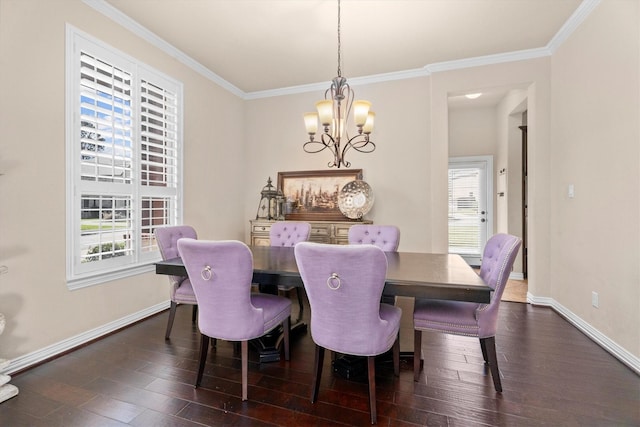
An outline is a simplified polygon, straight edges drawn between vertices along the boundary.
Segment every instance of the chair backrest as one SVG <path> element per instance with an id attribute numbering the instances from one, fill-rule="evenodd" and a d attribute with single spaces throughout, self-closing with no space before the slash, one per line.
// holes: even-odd
<path id="1" fill-rule="evenodd" d="M 208 241 L 183 238 L 178 241 L 178 247 L 191 282 L 198 304 L 198 325 L 201 332 L 207 336 L 226 340 L 239 341 L 251 339 L 264 333 L 264 325 L 262 309 L 255 308 L 251 303 L 251 285 L 253 273 L 253 260 L 251 251 L 246 244 L 236 240 L 216 241 Z"/>
<path id="2" fill-rule="evenodd" d="M 296 260 L 311 307 L 310 331 L 314 342 L 321 346 L 336 352 L 363 356 L 377 354 L 390 348 L 391 344 L 378 337 L 387 336 L 380 332 L 390 326 L 388 322 L 383 322 L 380 317 L 380 300 L 385 282 L 387 267 L 386 256 L 380 248 L 372 245 L 336 245 L 307 242 L 301 242 L 294 247 Z"/>
<path id="3" fill-rule="evenodd" d="M 197 233 L 193 227 L 186 225 L 179 226 L 175 226 L 156 228 L 154 232 L 157 243 L 163 260 L 175 258 L 180 256 L 178 249 L 177 242 L 180 238 L 188 238 L 197 239 Z M 174 288 L 172 291 L 172 298 L 175 290 L 186 277 L 178 276 L 169 276 L 169 279 Z"/>
<path id="4" fill-rule="evenodd" d="M 304 241 L 308 241 L 310 236 L 311 228 L 310 224 L 306 222 L 294 221 L 275 221 L 270 228 L 270 242 L 271 246 L 294 246 L 298 243 Z"/>
<path id="5" fill-rule="evenodd" d="M 390 225 L 357 224 L 350 227 L 348 234 L 348 240 L 349 244 L 372 244 L 379 247 L 386 252 L 394 252 L 398 250 L 400 238 L 400 231 L 398 227 Z"/>
<path id="6" fill-rule="evenodd" d="M 479 333 L 480 337 L 495 335 L 497 328 L 497 317 L 499 304 L 516 257 L 522 242 L 521 238 L 503 233 L 492 236 L 486 243 L 481 264 L 480 275 L 484 282 L 495 291 L 492 295 L 490 304 L 485 305 L 481 304 L 477 312 L 477 316 L 479 327 Z"/>

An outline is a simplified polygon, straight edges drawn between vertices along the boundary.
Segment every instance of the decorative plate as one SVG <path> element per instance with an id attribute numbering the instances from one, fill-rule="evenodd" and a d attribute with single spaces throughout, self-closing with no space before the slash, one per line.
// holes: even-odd
<path id="1" fill-rule="evenodd" d="M 369 184 L 362 180 L 354 180 L 344 185 L 338 196 L 338 206 L 343 215 L 351 219 L 362 219 L 365 214 L 369 212 L 372 207 L 374 200 L 373 192 Z"/>

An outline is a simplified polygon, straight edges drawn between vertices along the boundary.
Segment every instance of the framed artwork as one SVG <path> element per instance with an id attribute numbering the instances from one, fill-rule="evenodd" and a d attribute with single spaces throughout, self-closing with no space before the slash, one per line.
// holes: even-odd
<path id="1" fill-rule="evenodd" d="M 286 220 L 329 221 L 352 221 L 348 217 L 344 216 L 338 207 L 338 196 L 344 185 L 354 180 L 362 180 L 362 169 L 355 169 L 351 170 L 307 171 L 278 172 L 278 187 L 284 194 L 284 212 Z"/>

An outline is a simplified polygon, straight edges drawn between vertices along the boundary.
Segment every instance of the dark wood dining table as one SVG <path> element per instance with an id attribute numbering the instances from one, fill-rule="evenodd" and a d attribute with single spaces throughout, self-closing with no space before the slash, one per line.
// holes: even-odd
<path id="1" fill-rule="evenodd" d="M 388 267 L 383 295 L 453 300 L 485 303 L 490 302 L 491 290 L 478 275 L 459 255 L 409 252 L 386 252 Z M 254 273 L 254 283 L 265 283 L 264 279 L 270 276 L 278 278 L 279 282 L 299 286 L 303 286 L 295 259 L 293 247 L 250 246 L 253 255 Z M 187 276 L 186 270 L 180 257 L 156 263 L 156 274 Z"/>
<path id="2" fill-rule="evenodd" d="M 490 302 L 492 291 L 469 265 L 459 255 L 453 254 L 419 253 L 415 252 L 386 252 L 388 266 L 383 296 L 401 296 L 419 298 L 454 300 L 484 303 Z M 266 286 L 278 284 L 283 285 L 303 286 L 292 247 L 262 246 L 250 246 L 253 257 L 253 282 Z M 188 275 L 181 258 L 175 258 L 155 263 L 157 274 L 183 276 Z M 279 360 L 278 344 L 268 345 L 263 344 L 260 353 L 261 361 Z M 291 326 L 293 332 L 306 330 L 306 324 L 302 322 Z"/>

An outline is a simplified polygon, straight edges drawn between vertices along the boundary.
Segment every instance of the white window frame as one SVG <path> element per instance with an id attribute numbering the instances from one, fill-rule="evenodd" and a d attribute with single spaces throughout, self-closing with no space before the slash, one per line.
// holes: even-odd
<path id="1" fill-rule="evenodd" d="M 153 263 L 161 258 L 157 246 L 149 244 L 149 239 L 142 239 L 142 231 L 155 227 L 147 224 L 143 227 L 143 199 L 154 198 L 165 198 L 171 201 L 167 213 L 160 220 L 164 226 L 182 224 L 183 124 L 183 84 L 68 24 L 66 28 L 66 158 L 67 165 L 66 186 L 67 191 L 66 216 L 67 287 L 73 290 L 139 274 L 154 271 Z M 80 73 L 81 51 L 95 56 L 131 74 L 131 160 L 130 181 L 124 183 L 81 180 L 82 163 L 81 158 Z M 175 172 L 171 185 L 161 186 L 142 185 L 141 176 L 142 118 L 141 86 L 143 79 L 175 94 L 176 102 L 175 158 L 172 165 Z M 101 196 L 124 196 L 130 200 L 130 220 L 126 221 L 132 236 L 124 256 L 82 263 L 82 248 L 81 213 L 83 195 L 94 194 Z M 146 209 L 147 216 L 151 209 Z"/>

